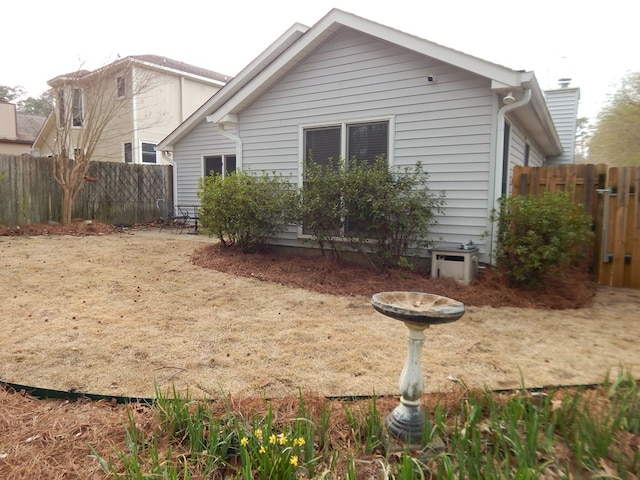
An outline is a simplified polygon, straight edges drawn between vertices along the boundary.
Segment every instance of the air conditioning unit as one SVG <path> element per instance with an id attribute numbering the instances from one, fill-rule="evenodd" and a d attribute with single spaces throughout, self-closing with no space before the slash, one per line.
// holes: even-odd
<path id="1" fill-rule="evenodd" d="M 451 247 L 439 247 L 432 249 L 431 277 L 436 278 L 451 278 L 456 280 L 463 284 L 467 285 L 471 283 L 477 274 L 478 268 L 478 253 L 479 249 L 476 247 L 469 247 L 465 245 L 459 248 Z"/>

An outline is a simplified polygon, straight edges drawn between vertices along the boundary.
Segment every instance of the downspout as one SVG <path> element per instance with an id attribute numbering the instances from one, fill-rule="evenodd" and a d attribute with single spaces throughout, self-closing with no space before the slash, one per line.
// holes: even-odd
<path id="1" fill-rule="evenodd" d="M 175 212 L 175 205 L 177 205 L 177 165 L 173 158 L 173 152 L 168 150 L 162 150 L 162 156 L 173 168 L 172 182 L 173 186 L 172 199 L 171 198 L 173 211 Z"/>
<path id="2" fill-rule="evenodd" d="M 218 131 L 221 135 L 230 140 L 234 142 L 236 146 L 236 167 L 238 170 L 242 170 L 242 154 L 243 148 L 242 139 L 237 135 L 229 131 L 225 130 L 225 123 L 217 123 Z M 211 115 L 206 117 L 207 122 L 211 123 L 215 123 L 213 120 L 213 115 Z"/>
<path id="3" fill-rule="evenodd" d="M 531 88 L 525 88 L 523 98 L 513 103 L 505 105 L 498 111 L 497 120 L 497 131 L 496 150 L 494 180 L 494 194 L 492 210 L 497 210 L 499 207 L 499 199 L 502 195 L 501 189 L 502 187 L 504 163 L 505 117 L 507 113 L 523 106 L 529 103 L 532 97 L 532 93 Z M 490 263 L 495 264 L 496 237 L 497 229 L 496 222 L 492 222 L 490 227 L 491 231 L 491 242 Z M 508 162 L 508 158 L 505 160 Z"/>

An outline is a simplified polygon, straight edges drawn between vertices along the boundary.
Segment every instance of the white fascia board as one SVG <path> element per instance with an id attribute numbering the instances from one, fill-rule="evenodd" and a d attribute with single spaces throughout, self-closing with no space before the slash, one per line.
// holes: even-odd
<path id="1" fill-rule="evenodd" d="M 168 67 L 157 64 L 152 62 L 148 62 L 141 60 L 137 59 L 133 59 L 132 62 L 149 69 L 164 72 L 173 75 L 191 79 L 200 82 L 219 86 L 223 86 L 227 83 L 207 77 L 206 77 L 183 71 L 183 70 Z"/>
<path id="2" fill-rule="evenodd" d="M 266 89 L 292 67 L 292 63 L 301 60 L 341 27 L 347 27 L 398 45 L 418 53 L 458 67 L 507 85 L 519 86 L 522 73 L 435 43 L 334 8 L 276 60 L 251 81 L 215 114 L 215 118 L 221 118 L 230 113 L 239 113 L 247 102 Z"/>

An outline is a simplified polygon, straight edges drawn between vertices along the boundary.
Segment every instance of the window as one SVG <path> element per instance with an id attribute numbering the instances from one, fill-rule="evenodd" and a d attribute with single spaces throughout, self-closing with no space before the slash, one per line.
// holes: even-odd
<path id="1" fill-rule="evenodd" d="M 304 131 L 304 149 L 305 155 L 304 164 L 321 164 L 326 165 L 330 159 L 337 160 L 341 158 L 345 159 L 347 164 L 352 161 L 373 163 L 378 157 L 389 158 L 389 121 L 377 121 L 375 122 L 365 122 L 306 129 Z M 359 227 L 345 218 L 344 223 L 346 231 L 354 233 Z M 309 229 L 303 226 L 303 234 L 310 234 Z"/>
<path id="2" fill-rule="evenodd" d="M 125 163 L 132 163 L 133 161 L 132 143 L 131 142 L 128 142 L 124 143 L 124 159 Z"/>
<path id="3" fill-rule="evenodd" d="M 60 89 L 57 93 L 58 112 L 59 118 L 59 124 L 63 127 L 66 123 L 65 115 L 66 115 L 64 90 Z"/>
<path id="4" fill-rule="evenodd" d="M 142 163 L 157 163 L 155 145 L 154 143 L 148 143 L 142 142 Z"/>
<path id="5" fill-rule="evenodd" d="M 117 77 L 116 81 L 117 97 L 119 98 L 123 98 L 126 94 L 126 82 L 124 77 Z"/>
<path id="6" fill-rule="evenodd" d="M 73 89 L 72 117 L 72 125 L 75 127 L 81 127 L 83 124 L 83 112 L 82 91 L 79 89 Z"/>
<path id="7" fill-rule="evenodd" d="M 236 155 L 217 155 L 213 156 L 204 156 L 204 173 L 206 177 L 212 174 L 218 174 L 224 176 L 229 173 L 236 171 Z"/>
<path id="8" fill-rule="evenodd" d="M 304 161 L 325 164 L 330 157 L 336 160 L 340 158 L 345 158 L 347 162 L 354 160 L 372 162 L 381 155 L 388 159 L 389 145 L 389 121 L 384 121 L 362 123 L 346 124 L 346 139 L 342 138 L 343 125 L 305 129 L 304 134 L 304 150 L 307 157 Z"/>

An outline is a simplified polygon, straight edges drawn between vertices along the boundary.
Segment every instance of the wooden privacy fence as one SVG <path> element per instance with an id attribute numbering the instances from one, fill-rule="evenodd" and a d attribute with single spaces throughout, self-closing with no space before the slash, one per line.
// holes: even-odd
<path id="1" fill-rule="evenodd" d="M 615 167 L 600 164 L 596 165 L 568 165 L 549 167 L 515 167 L 512 184 L 513 195 L 538 194 L 545 190 L 552 191 L 563 190 L 572 192 L 572 197 L 575 202 L 582 204 L 593 219 L 595 240 L 589 254 L 591 268 L 596 273 L 599 284 L 620 287 L 640 288 L 640 166 Z"/>
<path id="2" fill-rule="evenodd" d="M 137 165 L 109 162 L 91 162 L 87 176 L 96 180 L 87 181 L 75 200 L 72 213 L 73 218 L 93 219 L 112 224 L 128 225 L 154 221 L 167 213 L 158 210 L 159 200 L 167 201 L 173 198 L 173 176 L 172 167 L 167 165 Z M 0 155 L 0 225 L 21 225 L 61 220 L 62 190 L 53 177 L 53 167 L 51 159 L 22 156 Z"/>

